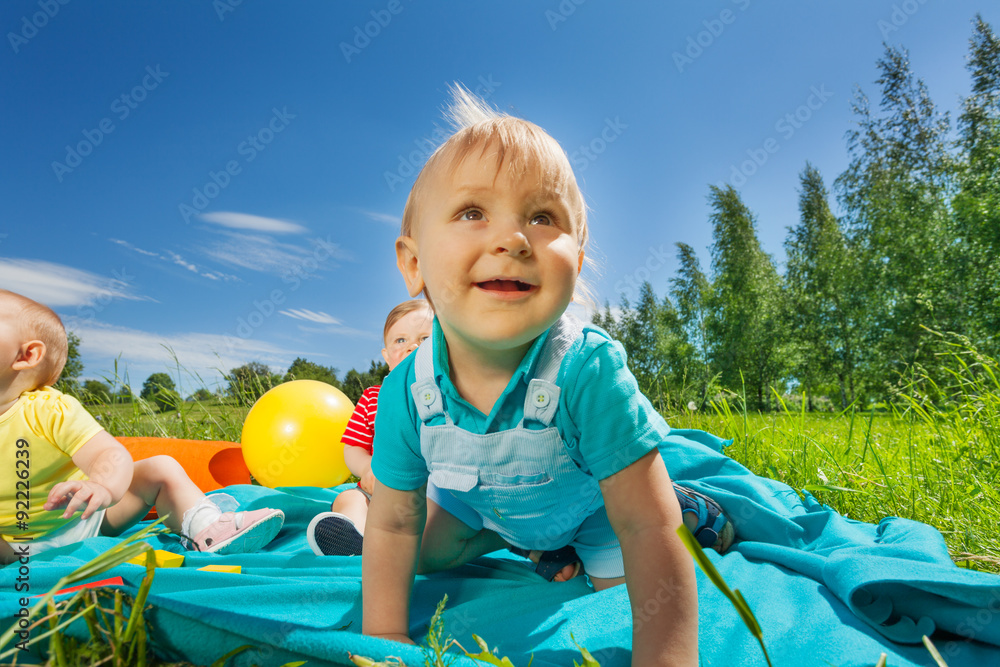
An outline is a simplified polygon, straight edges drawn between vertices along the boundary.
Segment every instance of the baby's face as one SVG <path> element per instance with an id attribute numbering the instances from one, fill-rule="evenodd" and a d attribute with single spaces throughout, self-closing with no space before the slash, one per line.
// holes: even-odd
<path id="1" fill-rule="evenodd" d="M 406 314 L 395 322 L 387 331 L 385 345 L 382 354 L 391 371 L 405 358 L 422 343 L 431 336 L 433 316 L 428 308 L 419 308 Z"/>
<path id="2" fill-rule="evenodd" d="M 23 338 L 17 311 L 9 305 L 0 301 L 0 374 L 4 377 L 14 372 L 12 366 L 18 357 L 22 344 L 26 342 Z"/>
<path id="3" fill-rule="evenodd" d="M 571 202 L 545 185 L 540 174 L 529 172 L 518 178 L 511 178 L 504 164 L 499 172 L 490 154 L 484 159 L 474 153 L 449 174 L 442 168 L 428 180 L 409 242 L 415 259 L 407 265 L 405 251 L 399 258 L 412 295 L 426 286 L 449 344 L 459 339 L 479 349 L 506 350 L 529 344 L 559 318 L 571 301 L 583 258 Z"/>

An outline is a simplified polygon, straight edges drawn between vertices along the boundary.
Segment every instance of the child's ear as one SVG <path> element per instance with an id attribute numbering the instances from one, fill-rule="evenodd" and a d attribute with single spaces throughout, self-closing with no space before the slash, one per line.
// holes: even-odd
<path id="1" fill-rule="evenodd" d="M 382 356 L 387 365 L 388 363 L 389 365 L 390 361 L 386 348 L 383 348 L 381 351 Z"/>
<path id="2" fill-rule="evenodd" d="M 18 351 L 17 356 L 11 368 L 16 371 L 24 371 L 38 366 L 41 362 L 45 355 L 46 349 L 44 342 L 37 340 L 33 340 L 22 344 Z"/>
<path id="3" fill-rule="evenodd" d="M 425 286 L 419 264 L 416 241 L 412 237 L 402 236 L 397 239 L 395 246 L 397 259 L 397 266 L 406 284 L 409 295 L 414 298 L 423 291 Z"/>
<path id="4" fill-rule="evenodd" d="M 580 249 L 578 257 L 578 275 L 581 273 L 584 261 L 585 255 L 584 251 Z"/>

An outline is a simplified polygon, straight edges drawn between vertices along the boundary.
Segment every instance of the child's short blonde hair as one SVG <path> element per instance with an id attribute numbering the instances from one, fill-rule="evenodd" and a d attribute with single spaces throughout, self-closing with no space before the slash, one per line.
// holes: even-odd
<path id="1" fill-rule="evenodd" d="M 384 343 L 389 343 L 386 339 L 392 326 L 403 317 L 409 313 L 422 308 L 427 310 L 433 315 L 433 310 L 429 301 L 422 299 L 412 299 L 399 304 L 391 310 L 387 317 L 384 327 L 383 336 Z"/>
<path id="2" fill-rule="evenodd" d="M 402 217 L 401 236 L 412 236 L 422 197 L 430 174 L 441 168 L 452 174 L 470 155 L 485 156 L 489 150 L 493 153 L 498 174 L 505 166 L 510 177 L 517 178 L 530 171 L 541 175 L 542 185 L 568 200 L 573 229 L 577 236 L 580 250 L 585 250 L 588 240 L 588 232 L 586 206 L 567 155 L 558 142 L 540 127 L 526 120 L 501 113 L 460 85 L 450 87 L 452 98 L 445 115 L 456 129 L 455 133 L 434 151 L 421 170 L 409 194 Z M 576 298 L 591 302 L 588 285 L 578 280 Z"/>
<path id="3" fill-rule="evenodd" d="M 45 355 L 35 370 L 38 387 L 53 384 L 57 381 L 66 363 L 68 354 L 68 343 L 65 328 L 57 314 L 49 308 L 33 300 L 16 293 L 0 289 L 0 310 L 5 318 L 10 316 L 23 342 L 39 340 L 45 344 Z"/>

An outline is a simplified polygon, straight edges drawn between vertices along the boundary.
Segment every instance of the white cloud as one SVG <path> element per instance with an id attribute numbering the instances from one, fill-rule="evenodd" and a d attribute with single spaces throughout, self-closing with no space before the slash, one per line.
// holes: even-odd
<path id="1" fill-rule="evenodd" d="M 169 258 L 176 264 L 194 273 L 200 273 L 197 266 L 187 261 L 177 253 L 167 250 L 166 252 Z"/>
<path id="2" fill-rule="evenodd" d="M 597 311 L 589 307 L 572 301 L 567 309 L 568 312 L 584 322 L 591 322 L 593 316 Z M 617 307 L 612 307 L 610 311 L 617 321 L 621 315 L 621 309 Z M 603 308 L 599 310 L 603 315 Z"/>
<path id="3" fill-rule="evenodd" d="M 112 269 L 108 277 L 101 276 L 79 269 L 39 260 L 0 258 L 0 287 L 21 294 L 53 308 L 93 305 L 99 301 L 106 303 L 114 299 L 145 300 L 130 293 L 128 282 L 132 277 L 124 269 Z"/>
<path id="4" fill-rule="evenodd" d="M 279 234 L 302 234 L 309 230 L 305 227 L 294 222 L 234 212 L 213 212 L 200 214 L 200 219 L 229 228 L 240 229 Z"/>
<path id="5" fill-rule="evenodd" d="M 139 248 L 124 240 L 109 237 L 109 241 L 138 253 L 165 261 L 166 262 L 180 266 L 202 277 L 215 281 L 241 281 L 237 276 L 218 271 L 205 269 L 204 271 L 196 265 L 188 261 L 179 254 L 170 250 L 164 250 L 164 254 L 161 254 Z"/>
<path id="6" fill-rule="evenodd" d="M 348 259 L 349 255 L 336 244 L 324 239 L 314 239 L 312 248 L 286 243 L 282 243 L 265 236 L 232 232 L 222 232 L 224 239 L 213 243 L 200 250 L 208 257 L 228 265 L 281 276 L 294 275 L 302 276 L 313 275 L 318 271 L 329 268 L 335 259 Z"/>
<path id="7" fill-rule="evenodd" d="M 165 335 L 102 323 L 92 320 L 71 317 L 66 320 L 66 327 L 81 338 L 81 356 L 98 360 L 109 368 L 113 366 L 113 360 L 124 359 L 133 367 L 175 368 L 178 360 L 184 372 L 207 379 L 206 375 L 219 376 L 249 361 L 259 361 L 277 369 L 284 369 L 296 353 L 252 338 L 195 332 Z M 141 378 L 132 378 L 133 385 Z"/>
<path id="8" fill-rule="evenodd" d="M 401 218 L 397 216 L 365 210 L 361 210 L 362 213 L 369 218 L 375 221 L 385 223 L 397 227 L 401 224 Z"/>
<path id="9" fill-rule="evenodd" d="M 113 238 L 109 238 L 108 240 L 113 243 L 120 245 L 126 248 L 147 256 L 161 258 L 161 255 L 155 252 L 149 251 L 136 247 L 124 240 Z"/>
<path id="10" fill-rule="evenodd" d="M 282 314 L 297 320 L 304 320 L 320 324 L 338 325 L 342 323 L 335 318 L 324 312 L 317 312 L 305 309 L 291 309 L 287 310 L 278 311 Z"/>

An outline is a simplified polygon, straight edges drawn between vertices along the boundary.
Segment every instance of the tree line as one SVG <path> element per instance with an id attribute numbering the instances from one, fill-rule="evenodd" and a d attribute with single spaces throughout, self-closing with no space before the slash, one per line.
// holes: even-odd
<path id="1" fill-rule="evenodd" d="M 1000 42 L 990 25 L 976 15 L 966 64 L 971 78 L 971 94 L 963 99 L 954 137 L 948 113 L 939 112 L 923 83 L 911 70 L 906 50 L 887 45 L 878 63 L 880 97 L 874 106 L 859 87 L 852 102 L 855 123 L 847 134 L 848 168 L 833 180 L 833 193 L 844 214 L 834 216 L 822 174 L 808 162 L 799 176 L 799 223 L 789 229 L 785 244 L 787 261 L 783 275 L 757 239 L 757 219 L 732 186 L 709 188 L 713 237 L 710 274 L 705 274 L 692 247 L 676 243 L 679 267 L 666 294 L 659 298 L 649 283 L 643 284 L 636 304 L 623 299 L 617 314 L 607 305 L 593 320 L 623 342 L 642 390 L 671 405 L 703 404 L 722 390 L 744 394 L 749 408 L 773 408 L 773 387 L 780 393 L 791 387 L 805 394 L 813 408 L 821 400 L 831 407 L 891 399 L 917 367 L 932 374 L 943 331 L 960 334 L 969 346 L 993 357 L 1000 353 Z"/>
<path id="2" fill-rule="evenodd" d="M 275 373 L 264 363 L 253 361 L 232 369 L 224 376 L 225 386 L 214 393 L 205 387 L 199 388 L 185 400 L 180 394 L 172 377 L 164 372 L 152 373 L 144 382 L 138 397 L 148 402 L 161 412 L 178 409 L 183 400 L 204 402 L 218 401 L 250 406 L 268 390 L 284 382 L 308 379 L 326 383 L 340 390 L 356 404 L 365 388 L 382 383 L 389 370 L 385 363 L 372 361 L 368 371 L 349 370 L 342 379 L 336 377 L 339 370 L 312 362 L 300 357 L 295 359 L 285 373 Z M 79 381 L 83 366 L 79 358 L 79 337 L 71 333 L 69 362 L 56 387 L 81 399 L 85 404 L 96 405 L 133 402 L 136 398 L 130 385 L 123 383 L 114 388 L 106 381 L 91 379 Z"/>

